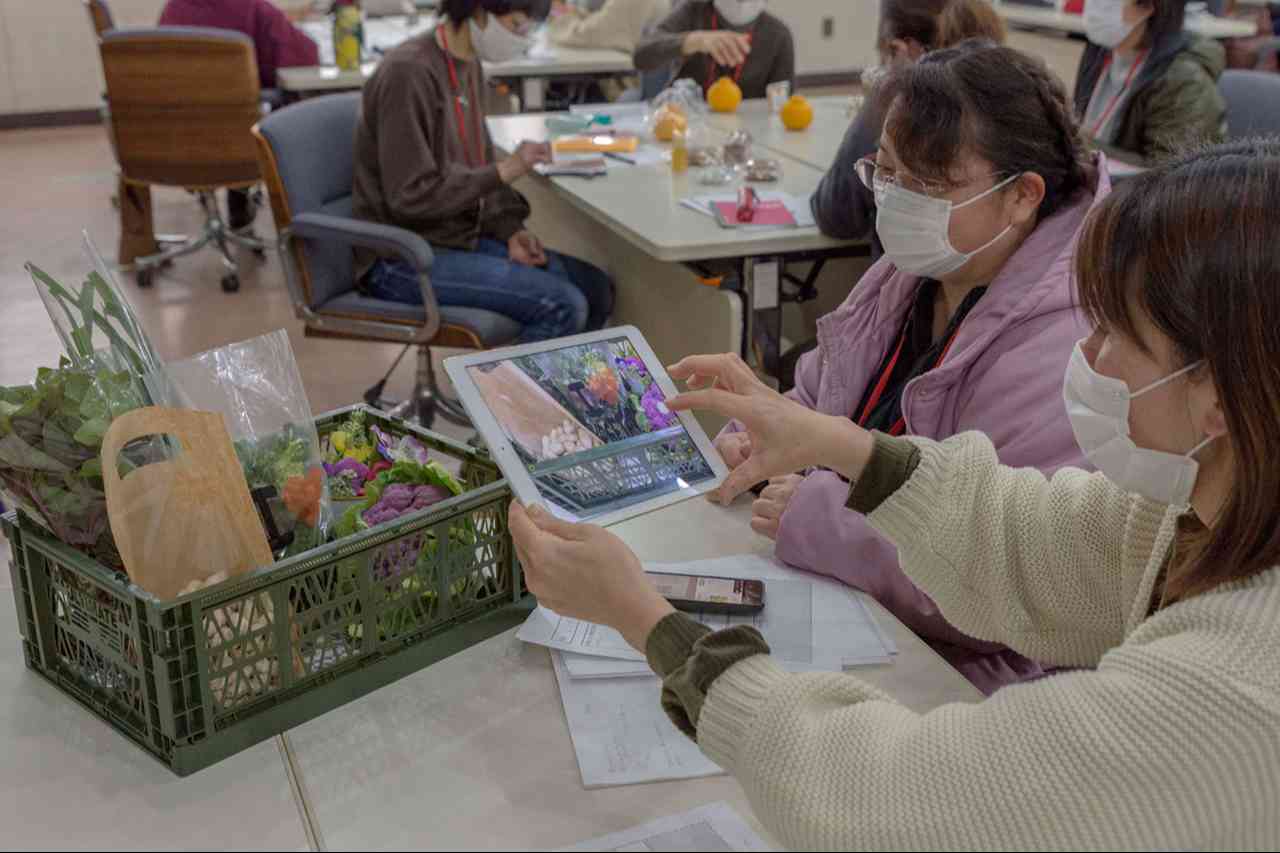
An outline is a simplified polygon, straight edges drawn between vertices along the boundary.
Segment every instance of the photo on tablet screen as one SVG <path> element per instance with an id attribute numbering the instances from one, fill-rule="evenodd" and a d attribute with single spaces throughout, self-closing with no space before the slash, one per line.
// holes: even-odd
<path id="1" fill-rule="evenodd" d="M 678 417 L 666 406 L 664 393 L 628 339 L 621 337 L 470 366 L 466 370 L 544 500 L 570 517 L 586 520 L 686 488 L 716 476 Z"/>

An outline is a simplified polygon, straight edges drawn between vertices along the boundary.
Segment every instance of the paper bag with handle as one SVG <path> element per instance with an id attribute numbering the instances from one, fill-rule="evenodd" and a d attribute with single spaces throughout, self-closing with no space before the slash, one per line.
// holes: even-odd
<path id="1" fill-rule="evenodd" d="M 274 560 L 226 427 L 219 414 L 155 407 L 132 410 L 114 419 L 104 438 L 101 457 L 107 507 L 111 529 L 131 581 L 162 600 L 173 599 L 193 580 L 203 580 L 221 571 L 232 577 Z M 120 450 L 134 440 L 151 435 L 166 435 L 175 438 L 180 451 L 171 459 L 138 468 L 121 477 L 118 468 Z"/>

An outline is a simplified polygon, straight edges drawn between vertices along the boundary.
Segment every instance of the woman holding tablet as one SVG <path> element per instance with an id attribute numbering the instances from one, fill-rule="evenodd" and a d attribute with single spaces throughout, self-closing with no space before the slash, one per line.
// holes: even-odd
<path id="1" fill-rule="evenodd" d="M 1074 350 L 1063 384 L 1071 426 L 1098 474 L 1065 468 L 1050 478 L 1034 470 L 1003 467 L 989 439 L 970 432 L 942 441 L 869 432 L 840 414 L 822 414 L 776 394 L 734 356 L 690 357 L 670 371 L 699 389 L 671 402 L 674 408 L 704 407 L 740 419 L 754 442 L 752 455 L 720 488 L 727 501 L 763 476 L 823 464 L 847 480 L 847 505 L 899 548 L 903 567 L 959 629 L 1052 663 L 1087 668 L 1008 688 L 990 700 L 917 714 L 849 674 L 788 674 L 773 662 L 760 635 L 750 626 L 715 632 L 673 612 L 652 587 L 626 545 L 601 529 L 563 524 L 512 505 L 512 531 L 530 587 L 546 607 L 618 628 L 664 678 L 663 704 L 675 722 L 741 782 L 763 824 L 789 848 L 1261 849 L 1280 845 L 1280 527 L 1280 288 L 1280 259 L 1269 238 L 1280 229 L 1280 141 L 1227 144 L 1183 157 L 1123 184 L 1087 221 L 1076 259 L 1080 298 L 1098 329 Z"/>
<path id="2" fill-rule="evenodd" d="M 969 40 L 897 70 L 882 85 L 888 108 L 876 158 L 858 161 L 860 177 L 877 198 L 877 229 L 887 255 L 869 269 L 842 306 L 818 322 L 818 348 L 799 361 L 792 398 L 817 411 L 846 416 L 868 429 L 940 439 L 974 428 L 988 434 L 1006 463 L 1048 471 L 1081 461 L 1064 412 L 1058 380 L 1076 342 L 1088 332 L 1071 292 L 1070 261 L 1084 215 L 1110 191 L 1104 160 L 1091 158 L 1072 118 L 1065 91 L 1041 61 L 1009 48 Z M 984 693 L 1043 672 L 1039 664 L 1005 648 L 959 632 L 902 572 L 894 546 L 861 517 L 843 510 L 848 488 L 830 471 L 806 475 L 786 474 L 767 486 L 756 503 L 753 528 L 777 540 L 777 557 L 790 565 L 836 578 L 871 595 L 927 641 Z M 750 444 L 739 425 L 730 424 L 715 444 L 731 469 L 750 454 Z"/>

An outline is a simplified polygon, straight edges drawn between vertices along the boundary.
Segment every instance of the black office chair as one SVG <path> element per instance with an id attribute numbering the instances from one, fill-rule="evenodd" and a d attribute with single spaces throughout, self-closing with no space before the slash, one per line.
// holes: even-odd
<path id="1" fill-rule="evenodd" d="M 418 360 L 413 397 L 394 406 L 382 398 L 382 381 L 366 391 L 365 402 L 400 416 L 416 415 L 422 426 L 430 426 L 437 412 L 457 424 L 470 424 L 459 402 L 440 396 L 430 350 L 430 346 L 481 349 L 513 342 L 523 327 L 511 318 L 491 311 L 438 304 L 428 276 L 434 255 L 422 236 L 402 228 L 355 219 L 351 214 L 355 131 L 361 95 L 358 91 L 305 100 L 265 116 L 253 130 L 278 232 L 279 251 L 295 313 L 305 323 L 307 335 L 417 346 Z M 419 273 L 424 305 L 417 306 L 365 297 L 356 287 L 352 247 L 364 247 L 395 255 L 412 265 Z"/>
<path id="2" fill-rule="evenodd" d="M 1223 72 L 1218 84 L 1219 90 L 1226 102 L 1228 133 L 1230 140 L 1263 135 L 1280 135 L 1280 74 L 1262 71 L 1229 69 Z"/>

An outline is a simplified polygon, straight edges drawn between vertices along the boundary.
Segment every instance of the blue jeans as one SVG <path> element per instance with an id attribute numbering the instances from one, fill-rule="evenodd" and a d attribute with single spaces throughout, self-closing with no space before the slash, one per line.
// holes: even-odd
<path id="1" fill-rule="evenodd" d="M 507 246 L 493 239 L 481 238 L 474 252 L 436 248 L 430 278 L 439 304 L 489 310 L 509 317 L 523 325 L 519 343 L 546 340 L 604 327 L 612 311 L 614 290 L 610 276 L 592 264 L 548 250 L 546 267 L 529 267 L 509 260 Z M 411 266 L 400 260 L 381 259 L 371 268 L 365 279 L 367 295 L 381 299 L 421 305 L 422 301 L 418 279 Z"/>

